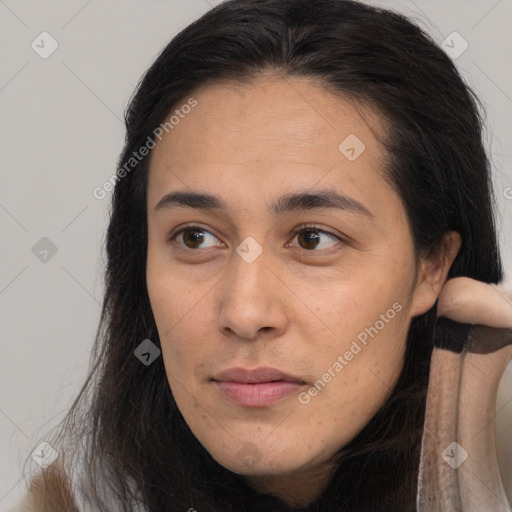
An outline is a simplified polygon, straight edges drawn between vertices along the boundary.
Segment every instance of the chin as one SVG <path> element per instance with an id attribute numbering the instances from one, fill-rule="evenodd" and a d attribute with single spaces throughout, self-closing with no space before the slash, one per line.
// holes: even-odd
<path id="1" fill-rule="evenodd" d="M 290 460 L 290 454 L 295 452 L 287 449 L 285 445 L 281 443 L 281 449 L 260 443 L 256 443 L 240 441 L 231 443 L 223 449 L 212 450 L 208 450 L 211 456 L 222 466 L 235 473 L 246 476 L 271 475 L 280 475 L 293 472 L 308 464 L 311 461 L 305 460 Z"/>

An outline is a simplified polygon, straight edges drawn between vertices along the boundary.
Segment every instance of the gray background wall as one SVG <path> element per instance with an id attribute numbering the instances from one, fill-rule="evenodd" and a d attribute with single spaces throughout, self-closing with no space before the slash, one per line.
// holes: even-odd
<path id="1" fill-rule="evenodd" d="M 139 78 L 171 37 L 215 4 L 215 0 L 67 0 L 0 0 L 0 224 L 1 228 L 0 275 L 1 348 L 0 363 L 0 512 L 8 509 L 25 490 L 20 466 L 51 426 L 56 424 L 63 416 L 84 379 L 100 310 L 103 260 L 101 246 L 107 222 L 109 196 L 99 201 L 91 193 L 114 172 L 124 137 L 122 114 Z M 469 45 L 461 55 L 466 43 L 454 35 L 447 39 L 456 62 L 487 108 L 489 131 L 487 137 L 496 170 L 496 189 L 501 214 L 500 235 L 508 275 L 512 274 L 512 194 L 511 151 L 512 129 L 512 0 L 388 0 L 368 3 L 396 9 L 417 19 L 439 43 L 456 30 Z M 500 388 L 497 419 L 502 461 L 512 461 L 512 446 L 505 442 L 506 429 L 512 425 L 512 371 L 510 366 Z M 508 487 L 512 490 L 512 468 L 504 469 Z M 55 43 L 59 45 L 54 53 L 42 59 Z"/>

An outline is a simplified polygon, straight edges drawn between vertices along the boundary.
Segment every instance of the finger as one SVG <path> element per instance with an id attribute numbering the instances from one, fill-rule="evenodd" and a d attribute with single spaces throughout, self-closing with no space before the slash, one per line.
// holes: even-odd
<path id="1" fill-rule="evenodd" d="M 512 292 L 510 283 L 503 282 L 498 285 L 479 281 L 466 277 L 459 277 L 448 280 L 443 287 L 438 300 L 437 313 L 439 317 L 445 317 L 463 324 L 479 324 L 499 328 L 512 329 Z"/>

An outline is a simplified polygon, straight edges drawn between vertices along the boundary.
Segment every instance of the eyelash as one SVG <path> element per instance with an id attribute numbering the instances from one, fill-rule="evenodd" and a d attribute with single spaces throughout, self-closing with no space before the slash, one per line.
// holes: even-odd
<path id="1" fill-rule="evenodd" d="M 302 225 L 293 231 L 293 239 L 300 233 L 307 231 L 312 231 L 326 235 L 329 238 L 338 242 L 347 243 L 344 239 L 328 231 L 326 231 L 313 224 L 306 225 Z M 210 234 L 216 238 L 217 238 L 214 234 L 202 227 L 195 225 L 186 225 L 176 232 L 170 235 L 167 241 L 169 245 L 173 244 L 175 239 L 181 234 L 186 231 L 197 231 Z M 313 250 L 302 249 L 308 253 L 321 253 L 327 251 L 332 252 L 333 248 L 330 248 L 322 250 L 311 249 Z M 193 249 L 185 247 L 180 248 L 186 251 L 198 251 L 201 249 Z"/>

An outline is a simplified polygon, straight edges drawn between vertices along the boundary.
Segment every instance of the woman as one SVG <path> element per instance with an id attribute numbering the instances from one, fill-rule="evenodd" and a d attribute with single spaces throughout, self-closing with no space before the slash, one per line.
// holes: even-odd
<path id="1" fill-rule="evenodd" d="M 47 441 L 60 455 L 31 485 L 36 510 L 181 510 L 214 511 L 289 510 L 416 511 L 421 444 L 438 297 L 447 279 L 463 276 L 486 283 L 499 283 L 502 273 L 494 225 L 490 166 L 482 144 L 482 127 L 475 99 L 450 60 L 418 27 L 396 13 L 345 0 L 230 0 L 211 10 L 175 37 L 145 74 L 126 115 L 127 138 L 116 175 L 107 245 L 106 291 L 90 376 L 56 436 Z"/>

